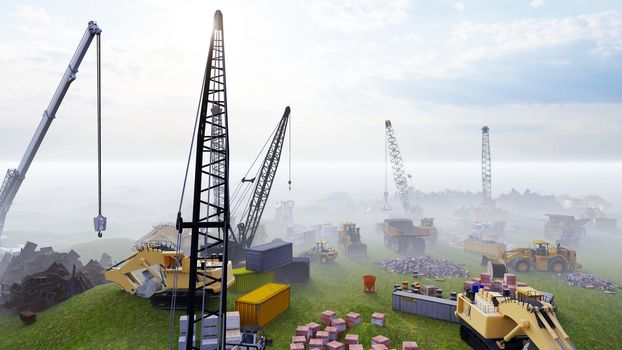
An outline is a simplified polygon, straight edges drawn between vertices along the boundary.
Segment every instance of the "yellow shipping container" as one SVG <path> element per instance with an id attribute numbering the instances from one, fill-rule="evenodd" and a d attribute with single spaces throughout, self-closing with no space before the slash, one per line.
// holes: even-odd
<path id="1" fill-rule="evenodd" d="M 246 294 L 235 300 L 235 310 L 240 312 L 240 325 L 256 325 L 262 328 L 279 315 L 288 310 L 290 303 L 290 285 L 269 283 Z"/>

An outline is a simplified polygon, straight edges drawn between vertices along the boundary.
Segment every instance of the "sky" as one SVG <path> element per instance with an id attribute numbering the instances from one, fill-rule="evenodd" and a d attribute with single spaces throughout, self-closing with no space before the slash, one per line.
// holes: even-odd
<path id="1" fill-rule="evenodd" d="M 185 158 L 191 135 L 215 9 L 223 10 L 232 160 L 250 163 L 275 126 L 287 105 L 292 107 L 292 153 L 295 162 L 382 162 L 384 158 L 384 119 L 391 119 L 406 162 L 479 161 L 482 125 L 490 126 L 493 161 L 619 161 L 622 144 L 622 3 L 618 1 L 588 1 L 517 0 L 495 1 L 345 1 L 99 1 L 0 1 L 0 162 L 18 163 L 90 19 L 97 21 L 102 30 L 103 138 L 104 161 L 125 162 L 150 161 L 175 162 Z M 36 161 L 94 161 L 96 156 L 95 101 L 95 46 L 91 47 L 38 154 Z"/>

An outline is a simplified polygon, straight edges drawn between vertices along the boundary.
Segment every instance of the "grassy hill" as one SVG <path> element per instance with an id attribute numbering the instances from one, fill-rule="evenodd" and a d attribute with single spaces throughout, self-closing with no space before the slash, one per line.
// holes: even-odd
<path id="1" fill-rule="evenodd" d="M 359 335 L 366 348 L 370 345 L 371 337 L 380 334 L 389 337 L 395 346 L 405 340 L 416 340 L 422 349 L 469 349 L 458 337 L 458 325 L 403 313 L 391 311 L 391 293 L 393 284 L 410 277 L 381 270 L 374 264 L 390 254 L 381 246 L 380 237 L 369 234 L 364 239 L 371 249 L 369 259 L 349 259 L 341 256 L 330 266 L 312 264 L 312 281 L 307 285 L 293 285 L 290 310 L 265 327 L 265 333 L 274 340 L 274 349 L 286 349 L 297 325 L 319 320 L 320 313 L 328 308 L 342 317 L 351 310 L 362 315 L 362 324 L 349 331 Z M 112 284 L 97 287 L 39 314 L 37 322 L 31 326 L 23 326 L 16 315 L 0 314 L 0 349 L 166 349 L 169 311 L 153 309 L 147 300 L 127 295 Z M 562 277 L 546 273 L 519 274 L 519 279 L 539 289 L 554 293 L 559 307 L 558 317 L 578 349 L 620 349 L 622 345 L 619 335 L 622 331 L 622 293 L 607 295 L 600 291 L 567 286 Z M 614 278 L 622 273 L 622 265 L 616 251 L 615 245 L 603 246 L 593 253 L 579 256 L 588 271 Z M 479 257 L 448 246 L 440 245 L 428 250 L 430 255 L 448 257 L 453 261 L 465 263 L 468 270 L 474 274 L 480 273 Z M 362 277 L 365 273 L 378 275 L 375 294 L 369 295 L 363 293 Z M 446 292 L 460 290 L 464 279 L 449 279 L 444 282 L 422 281 L 438 285 Z M 369 323 L 372 312 L 384 312 L 387 316 L 388 327 L 382 329 Z M 240 294 L 230 293 L 230 307 Z M 177 338 L 178 325 L 176 321 L 174 339 Z"/>

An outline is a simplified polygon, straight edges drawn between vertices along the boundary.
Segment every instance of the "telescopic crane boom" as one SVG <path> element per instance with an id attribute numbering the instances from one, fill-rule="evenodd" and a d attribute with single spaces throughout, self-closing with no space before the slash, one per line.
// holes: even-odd
<path id="1" fill-rule="evenodd" d="M 253 180 L 242 180 L 245 181 L 254 181 L 255 185 L 253 193 L 248 206 L 244 212 L 245 220 L 241 222 L 237 225 L 237 233 L 233 235 L 233 239 L 231 243 L 230 253 L 231 260 L 235 263 L 242 261 L 246 250 L 251 247 L 270 193 L 277 171 L 285 139 L 290 113 L 290 107 L 287 106 L 281 119 L 278 125 L 258 175 Z"/>
<path id="2" fill-rule="evenodd" d="M 72 58 L 47 108 L 44 112 L 40 123 L 19 165 L 16 169 L 9 169 L 0 188 L 0 234 L 2 233 L 6 216 L 15 197 L 42 142 L 68 90 L 71 83 L 75 80 L 78 69 L 94 37 L 100 35 L 101 31 L 96 22 L 90 21 L 88 25 L 87 29 L 82 38 L 77 49 Z"/>

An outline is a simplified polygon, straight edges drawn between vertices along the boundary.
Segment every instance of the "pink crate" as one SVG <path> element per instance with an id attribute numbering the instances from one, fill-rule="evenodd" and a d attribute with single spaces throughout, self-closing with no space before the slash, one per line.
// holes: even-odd
<path id="1" fill-rule="evenodd" d="M 311 322 L 305 325 L 310 328 L 311 332 L 311 336 L 313 336 L 314 337 L 318 330 L 319 332 L 320 328 L 320 325 L 314 322 Z"/>
<path id="2" fill-rule="evenodd" d="M 324 344 L 322 340 L 323 339 L 311 339 L 309 342 L 309 350 L 323 350 L 324 348 Z"/>
<path id="3" fill-rule="evenodd" d="M 360 324 L 360 314 L 352 312 L 351 312 L 346 315 L 346 326 L 349 328 L 354 326 Z"/>
<path id="4" fill-rule="evenodd" d="M 338 331 L 337 327 L 333 327 L 332 326 L 328 327 L 324 327 L 326 328 L 324 330 L 329 333 L 329 340 L 332 341 L 337 339 L 338 337 Z"/>
<path id="5" fill-rule="evenodd" d="M 384 327 L 386 324 L 386 318 L 385 314 L 381 313 L 373 313 L 371 319 L 371 323 L 379 326 Z"/>
<path id="6" fill-rule="evenodd" d="M 355 334 L 346 334 L 344 340 L 346 344 L 358 344 L 359 342 L 359 336 Z"/>
<path id="7" fill-rule="evenodd" d="M 388 350 L 389 348 L 383 344 L 373 344 L 372 343 L 371 350 Z"/>
<path id="8" fill-rule="evenodd" d="M 381 335 L 378 335 L 372 338 L 372 345 L 375 344 L 381 344 L 387 347 L 388 349 L 390 346 L 390 342 L 389 338 L 386 337 Z"/>
<path id="9" fill-rule="evenodd" d="M 344 350 L 344 344 L 340 342 L 336 341 L 332 341 L 327 344 L 327 350 Z"/>
<path id="10" fill-rule="evenodd" d="M 346 321 L 340 318 L 336 318 L 331 321 L 331 325 L 332 327 L 336 327 L 338 332 L 345 332 L 346 328 Z"/>
<path id="11" fill-rule="evenodd" d="M 311 336 L 311 332 L 309 327 L 307 326 L 297 326 L 296 331 L 296 336 L 305 336 L 308 340 Z"/>
<path id="12" fill-rule="evenodd" d="M 491 283 L 491 274 L 488 272 L 483 272 L 480 274 L 481 282 L 481 283 L 485 284 L 489 283 L 487 284 Z"/>
<path id="13" fill-rule="evenodd" d="M 305 350 L 305 344 L 297 343 L 294 343 L 290 344 L 290 350 Z"/>
<path id="14" fill-rule="evenodd" d="M 362 344 L 350 344 L 348 348 L 350 350 L 364 350 L 364 349 Z"/>
<path id="15" fill-rule="evenodd" d="M 514 286 L 517 282 L 516 274 L 506 273 L 504 275 L 504 280 L 506 284 Z"/>
<path id="16" fill-rule="evenodd" d="M 294 344 L 299 343 L 306 344 L 307 340 L 305 336 L 292 336 L 291 344 L 292 343 Z"/>
<path id="17" fill-rule="evenodd" d="M 402 349 L 405 350 L 419 350 L 417 343 L 413 341 L 404 341 L 402 344 Z"/>
<path id="18" fill-rule="evenodd" d="M 467 290 L 471 290 L 473 285 L 475 285 L 475 282 L 474 281 L 470 281 L 468 280 L 464 282 L 464 288 Z"/>
<path id="19" fill-rule="evenodd" d="M 332 319 L 336 318 L 336 314 L 335 312 L 330 310 L 325 310 L 327 311 L 322 312 L 320 316 L 321 322 L 322 323 L 327 326 L 330 326 L 330 323 Z"/>
<path id="20" fill-rule="evenodd" d="M 316 339 L 320 339 L 323 341 L 323 345 L 326 345 L 330 340 L 329 332 L 325 331 L 318 331 L 316 334 Z"/>

